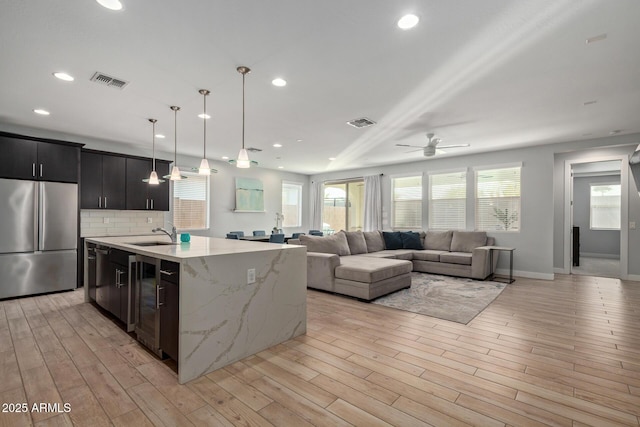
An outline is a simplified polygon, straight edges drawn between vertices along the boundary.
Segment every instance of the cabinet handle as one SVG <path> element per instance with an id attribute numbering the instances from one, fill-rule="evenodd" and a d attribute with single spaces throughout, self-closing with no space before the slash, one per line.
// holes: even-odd
<path id="1" fill-rule="evenodd" d="M 160 291 L 166 289 L 163 287 L 157 287 L 156 300 L 157 305 L 156 308 L 159 309 L 165 303 L 161 303 L 160 300 Z"/>
<path id="2" fill-rule="evenodd" d="M 96 260 L 96 257 L 95 256 L 91 257 L 93 256 L 89 256 L 88 255 L 87 260 L 91 261 Z"/>
<path id="3" fill-rule="evenodd" d="M 164 270 L 160 270 L 160 273 L 164 275 L 171 276 L 172 276 L 178 273 L 175 271 Z"/>
<path id="4" fill-rule="evenodd" d="M 103 197 L 99 197 L 99 208 L 102 208 L 102 202 L 101 204 L 102 198 Z"/>
<path id="5" fill-rule="evenodd" d="M 43 175 L 43 164 L 40 164 L 40 177 L 44 176 Z"/>
<path id="6" fill-rule="evenodd" d="M 34 163 L 32 163 L 32 176 L 35 177 L 36 177 L 36 164 Z"/>
<path id="7" fill-rule="evenodd" d="M 149 199 L 146 199 L 146 208 L 148 211 L 149 207 Z"/>
<path id="8" fill-rule="evenodd" d="M 107 198 L 105 195 L 104 199 L 105 201 L 104 206 L 106 210 L 107 208 Z"/>
<path id="9" fill-rule="evenodd" d="M 155 209 L 154 208 L 154 199 L 150 199 L 151 201 L 151 210 Z"/>

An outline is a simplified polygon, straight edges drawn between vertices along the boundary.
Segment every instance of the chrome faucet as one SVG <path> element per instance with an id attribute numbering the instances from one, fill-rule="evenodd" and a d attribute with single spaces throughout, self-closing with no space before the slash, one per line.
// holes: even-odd
<path id="1" fill-rule="evenodd" d="M 152 232 L 162 232 L 166 234 L 170 237 L 172 243 L 177 243 L 177 231 L 175 225 L 172 229 L 171 233 L 170 233 L 166 230 L 163 228 L 157 227 L 159 228 L 152 229 Z"/>

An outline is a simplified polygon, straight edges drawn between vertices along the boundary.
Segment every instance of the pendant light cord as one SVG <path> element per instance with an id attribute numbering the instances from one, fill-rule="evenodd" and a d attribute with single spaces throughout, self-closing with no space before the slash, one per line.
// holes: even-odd
<path id="1" fill-rule="evenodd" d="M 206 97 L 208 93 L 206 91 L 203 95 L 204 113 L 203 111 L 204 129 L 203 152 L 203 158 L 206 159 L 206 122 L 207 118 L 206 111 Z"/>
<path id="2" fill-rule="evenodd" d="M 244 73 L 242 74 L 243 78 L 243 88 L 242 95 L 243 99 L 242 106 L 242 149 L 246 148 L 245 147 L 245 80 L 246 74 Z"/>
<path id="3" fill-rule="evenodd" d="M 152 170 L 155 171 L 156 167 L 155 156 L 155 126 L 156 120 L 153 120 L 152 123 L 152 134 L 153 132 L 152 139 L 152 158 L 153 162 L 152 166 Z"/>
<path id="4" fill-rule="evenodd" d="M 178 165 L 177 164 L 177 114 L 178 108 L 175 108 L 174 111 L 174 166 Z"/>

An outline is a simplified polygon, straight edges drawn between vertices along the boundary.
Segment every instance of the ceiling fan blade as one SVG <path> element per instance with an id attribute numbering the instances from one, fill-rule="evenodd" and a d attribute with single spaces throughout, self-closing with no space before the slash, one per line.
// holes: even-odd
<path id="1" fill-rule="evenodd" d="M 447 145 L 439 146 L 439 148 L 455 148 L 468 147 L 471 145 L 467 144 L 459 144 L 455 145 Z"/>
<path id="2" fill-rule="evenodd" d="M 396 146 L 403 147 L 409 147 L 418 148 L 422 149 L 424 147 L 420 146 L 416 146 L 405 144 L 395 144 Z"/>
<path id="3" fill-rule="evenodd" d="M 421 151 L 423 151 L 423 148 L 418 148 L 420 149 L 407 151 L 404 153 L 411 153 Z"/>
<path id="4" fill-rule="evenodd" d="M 447 154 L 445 153 L 447 152 L 439 148 L 437 148 L 435 152 L 435 155 Z"/>

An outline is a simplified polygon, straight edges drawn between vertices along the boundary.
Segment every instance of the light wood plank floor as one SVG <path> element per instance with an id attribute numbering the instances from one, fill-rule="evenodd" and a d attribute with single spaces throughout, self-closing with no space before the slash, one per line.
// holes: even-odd
<path id="1" fill-rule="evenodd" d="M 202 425 L 366 426 L 461 425 L 504 426 L 597 426 L 640 425 L 640 283 L 583 276 L 559 276 L 554 282 L 519 279 L 467 326 L 313 291 L 308 292 L 308 333 L 184 385 L 177 384 L 175 373 L 164 363 L 153 357 L 92 305 L 83 302 L 83 291 L 76 291 L 0 302 L 0 402 L 5 410 L 10 403 L 54 403 L 70 405 L 71 412 L 0 413 L 0 426 L 85 425 L 89 426 Z"/>

